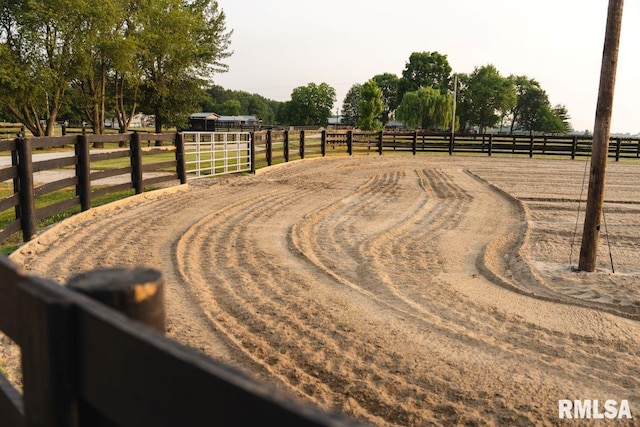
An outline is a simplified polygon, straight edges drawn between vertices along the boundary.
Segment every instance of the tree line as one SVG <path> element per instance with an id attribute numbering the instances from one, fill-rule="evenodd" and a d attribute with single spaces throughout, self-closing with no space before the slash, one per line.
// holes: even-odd
<path id="1" fill-rule="evenodd" d="M 231 55 L 229 49 L 232 32 L 226 30 L 225 15 L 215 0 L 113 0 L 101 2 L 87 2 L 83 0 L 4 0 L 0 6 L 0 118 L 21 122 L 35 136 L 51 135 L 56 121 L 87 121 L 94 134 L 104 133 L 106 119 L 112 120 L 125 133 L 137 112 L 155 115 L 155 130 L 160 133 L 164 127 L 185 127 L 191 112 L 210 111 L 225 115 L 256 115 L 264 124 L 326 125 L 336 102 L 336 90 L 326 83 L 312 83 L 293 89 L 290 100 L 282 102 L 267 99 L 257 94 L 227 90 L 213 84 L 213 76 L 228 69 L 222 61 Z M 408 127 L 431 129 L 448 129 L 454 122 L 456 129 L 467 130 L 477 127 L 480 131 L 499 125 L 509 129 L 558 133 L 570 130 L 568 111 L 562 104 L 552 107 L 546 93 L 537 81 L 526 76 L 502 76 L 493 65 L 479 67 L 469 74 L 458 74 L 455 89 L 452 70 L 446 56 L 437 52 L 413 52 L 400 77 L 390 73 L 376 75 L 366 82 L 352 85 L 342 104 L 342 123 L 368 130 L 380 129 L 395 118 Z M 458 101 L 455 117 L 452 110 L 454 89 Z"/>
<path id="2" fill-rule="evenodd" d="M 221 62 L 231 54 L 229 48 L 231 32 L 226 30 L 225 15 L 215 0 L 115 0 L 90 2 L 82 0 L 3 0 L 0 9 L 0 115 L 22 122 L 35 136 L 51 135 L 56 122 L 63 117 L 74 118 L 81 117 L 89 123 L 95 133 L 104 133 L 105 118 L 115 118 L 121 132 L 126 132 L 134 115 L 141 110 L 155 116 L 156 131 L 160 132 L 163 127 L 185 124 L 189 114 L 198 109 L 207 95 L 202 87 L 211 86 L 214 73 L 226 71 L 227 66 Z"/>
<path id="3" fill-rule="evenodd" d="M 342 102 L 341 124 L 357 127 L 364 130 L 380 130 L 392 120 L 399 120 L 405 127 L 435 130 L 450 129 L 453 122 L 455 130 L 466 131 L 477 130 L 482 133 L 488 128 L 498 127 L 512 133 L 516 131 L 555 133 L 565 133 L 571 130 L 570 119 L 567 109 L 562 105 L 552 106 L 546 93 L 538 81 L 527 76 L 504 76 L 492 65 L 477 67 L 470 74 L 453 74 L 446 55 L 436 52 L 414 52 L 410 56 L 400 77 L 391 73 L 377 74 L 366 82 L 353 84 Z M 255 114 L 266 123 L 326 126 L 330 117 L 335 115 L 333 108 L 336 101 L 336 90 L 326 83 L 310 83 L 305 86 L 294 88 L 289 101 L 281 102 L 266 100 L 258 95 L 215 88 L 208 91 L 213 101 L 204 106 L 202 110 L 228 114 Z M 454 91 L 456 99 L 455 119 L 453 115 Z"/>
<path id="4" fill-rule="evenodd" d="M 567 109 L 562 105 L 551 106 L 548 96 L 538 81 L 523 75 L 503 77 L 493 65 L 477 66 L 472 73 L 454 75 L 446 56 L 437 52 L 413 52 L 410 57 L 400 77 L 390 73 L 376 75 L 364 84 L 354 84 L 345 97 L 342 110 L 343 123 L 370 130 L 379 129 L 394 118 L 408 127 L 437 130 L 450 129 L 453 121 L 455 129 L 466 131 L 476 128 L 482 133 L 489 127 L 500 127 L 513 132 L 517 130 L 530 132 L 565 133 L 571 130 L 570 119 Z M 453 117 L 454 91 L 456 99 L 456 118 Z"/>

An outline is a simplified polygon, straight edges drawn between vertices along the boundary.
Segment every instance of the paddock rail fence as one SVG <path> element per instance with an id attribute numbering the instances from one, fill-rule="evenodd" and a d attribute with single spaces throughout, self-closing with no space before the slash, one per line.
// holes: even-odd
<path id="1" fill-rule="evenodd" d="M 88 272 L 70 279 L 67 287 L 43 278 L 26 275 L 5 257 L 0 255 L 0 330 L 21 348 L 22 392 L 17 389 L 0 371 L 0 425 L 5 427 L 48 426 L 55 427 L 104 426 L 294 425 L 301 426 L 345 426 L 362 424 L 298 402 L 284 393 L 164 336 L 164 312 L 160 317 L 153 311 L 163 304 L 160 272 L 148 269 L 119 269 Z M 157 319 L 148 326 L 129 318 L 100 302 L 110 300 L 130 313 L 141 312 L 140 306 L 153 301 L 138 319 Z M 131 304 L 121 304 L 127 296 Z"/>
<path id="2" fill-rule="evenodd" d="M 86 211 L 92 207 L 92 201 L 100 197 L 129 190 L 134 194 L 140 194 L 147 188 L 159 185 L 174 185 L 186 183 L 184 159 L 184 144 L 181 134 L 164 134 L 132 133 L 131 134 L 81 135 L 54 137 L 21 137 L 0 141 L 0 153 L 6 152 L 12 161 L 0 169 L 0 183 L 13 189 L 8 196 L 0 199 L 0 215 L 2 226 L 0 230 L 0 244 L 16 233 L 22 231 L 24 242 L 36 235 L 39 221 L 59 214 L 71 208 Z M 38 203 L 47 196 L 71 188 L 67 198 L 50 203 Z M 117 143 L 118 147 L 106 152 L 90 152 L 90 144 Z M 37 183 L 38 173 L 49 173 L 56 170 L 57 176 L 44 183 Z M 34 160 L 34 153 L 48 153 L 47 160 Z"/>
<path id="3" fill-rule="evenodd" d="M 575 135 L 532 135 L 472 134 L 455 134 L 439 132 L 417 131 L 391 131 L 367 132 L 352 130 L 306 130 L 272 130 L 253 132 L 256 148 L 256 164 L 268 166 L 307 157 L 334 155 L 350 155 L 395 153 L 436 153 L 453 155 L 458 154 L 541 157 L 585 158 L 591 155 L 592 137 Z M 640 159 L 640 138 L 611 137 L 609 145 L 609 158 L 618 161 L 625 159 Z"/>
<path id="4" fill-rule="evenodd" d="M 590 157 L 592 137 L 574 135 L 542 136 L 487 134 L 456 134 L 419 131 L 367 132 L 352 130 L 303 129 L 250 132 L 212 133 L 208 138 L 219 139 L 220 144 L 212 144 L 201 138 L 199 148 L 194 133 L 156 134 L 141 133 L 28 138 L 23 137 L 0 141 L 0 152 L 9 152 L 12 164 L 0 169 L 0 183 L 12 181 L 13 191 L 9 196 L 0 199 L 0 244 L 16 233 L 22 231 L 24 241 L 28 241 L 36 234 L 38 221 L 77 206 L 83 211 L 91 208 L 93 199 L 116 192 L 131 189 L 137 194 L 154 185 L 185 184 L 188 176 L 200 176 L 244 172 L 252 173 L 258 168 L 311 157 L 342 155 L 379 155 L 395 153 L 424 153 L 499 156 L 553 157 L 577 159 Z M 608 156 L 616 161 L 640 158 L 640 138 L 611 137 Z M 68 167 L 74 171 L 74 176 L 34 187 L 34 173 Z M 33 162 L 32 157 L 35 150 L 61 146 L 73 147 L 73 152 L 64 158 Z M 36 208 L 38 198 L 68 187 L 75 187 L 75 195 L 69 199 Z M 98 170 L 93 166 L 97 163 L 126 157 L 130 158 L 130 165 L 121 168 Z M 90 144 L 101 144 L 116 141 L 121 149 L 107 153 L 94 153 L 89 151 Z M 130 176 L 130 180 L 116 185 L 96 185 L 96 181 L 116 176 Z M 154 157 L 161 160 L 154 163 L 148 161 Z M 167 154 L 172 152 L 174 156 L 167 160 Z M 185 153 L 185 140 L 189 145 Z"/>

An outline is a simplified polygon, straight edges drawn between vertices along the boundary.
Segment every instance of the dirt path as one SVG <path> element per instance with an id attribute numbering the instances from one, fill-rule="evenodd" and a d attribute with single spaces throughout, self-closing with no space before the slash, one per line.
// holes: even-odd
<path id="1" fill-rule="evenodd" d="M 640 322 L 640 250 L 640 193 L 629 183 L 640 182 L 638 165 L 610 165 L 608 223 L 619 272 L 609 273 L 607 252 L 597 274 L 570 273 L 568 263 L 584 169 L 582 162 L 475 158 L 365 156 L 303 161 L 265 170 L 254 176 L 195 182 L 185 191 L 147 198 L 96 211 L 62 224 L 13 255 L 13 259 L 31 271 L 63 282 L 76 273 L 100 267 L 144 265 L 162 270 L 166 281 L 169 335 L 179 341 L 243 369 L 325 409 L 338 410 L 379 425 L 486 425 L 552 425 L 558 423 L 558 399 L 629 399 L 634 416 L 640 417 Z"/>

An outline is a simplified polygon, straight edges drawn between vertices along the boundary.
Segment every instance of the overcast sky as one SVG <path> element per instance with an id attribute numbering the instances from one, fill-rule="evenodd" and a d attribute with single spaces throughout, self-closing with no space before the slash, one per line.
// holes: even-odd
<path id="1" fill-rule="evenodd" d="M 289 100 L 293 88 L 311 83 L 327 83 L 337 91 L 337 101 L 333 109 L 341 108 L 345 95 L 353 84 L 362 83 L 377 74 L 389 72 L 400 76 L 412 52 L 436 51 L 446 55 L 455 73 L 471 73 L 475 68 L 492 63 L 503 76 L 524 75 L 539 81 L 553 105 L 565 104 L 570 114 L 572 126 L 577 130 L 593 129 L 604 38 L 608 0 L 346 0 L 304 1 L 300 0 L 217 0 L 226 15 L 227 28 L 233 30 L 231 49 L 235 53 L 226 60 L 230 71 L 216 76 L 215 83 L 228 89 L 243 90 L 281 101 Z M 625 4 L 611 132 L 640 134 L 640 0 L 626 0 Z"/>

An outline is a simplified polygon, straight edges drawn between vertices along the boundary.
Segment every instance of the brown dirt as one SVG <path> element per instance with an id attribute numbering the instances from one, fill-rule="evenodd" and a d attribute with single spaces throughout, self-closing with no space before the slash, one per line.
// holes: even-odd
<path id="1" fill-rule="evenodd" d="M 246 371 L 320 407 L 340 411 L 378 425 L 557 425 L 558 399 L 629 399 L 635 422 L 640 415 L 640 322 L 640 169 L 637 164 L 610 164 L 606 214 L 616 272 L 612 274 L 606 245 L 601 244 L 598 273 L 571 273 L 569 264 L 577 265 L 581 230 L 574 234 L 585 164 L 577 161 L 451 157 L 364 156 L 301 161 L 260 171 L 257 175 L 195 181 L 182 191 L 144 197 L 91 211 L 55 227 L 11 256 L 30 272 L 65 282 L 71 275 L 101 267 L 144 265 L 162 270 L 167 288 L 168 336 Z"/>

